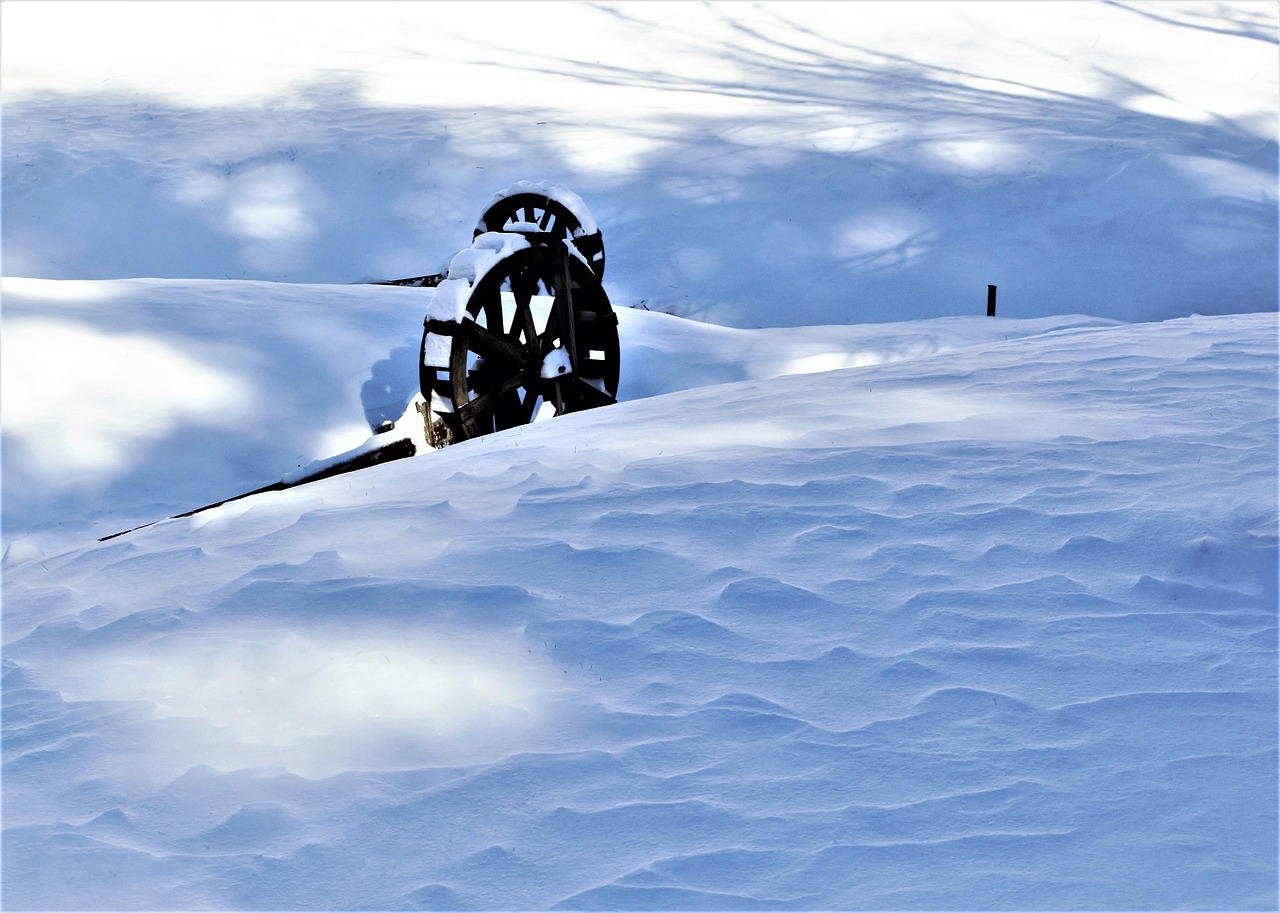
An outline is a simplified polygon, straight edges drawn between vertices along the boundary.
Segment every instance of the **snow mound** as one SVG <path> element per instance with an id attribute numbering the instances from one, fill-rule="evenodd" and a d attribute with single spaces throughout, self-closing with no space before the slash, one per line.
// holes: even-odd
<path id="1" fill-rule="evenodd" d="M 5 570 L 5 905 L 253 908 L 978 907 L 998 896 L 1012 908 L 1267 908 L 1276 902 L 1276 317 L 1249 315 L 1114 326 L 1077 326 L 861 367 L 745 379 L 624 402 L 214 510 Z M 912 326 L 886 328 L 908 349 Z"/>
<path id="2" fill-rule="evenodd" d="M 418 357 L 426 312 L 446 307 L 449 291 L 379 286 L 324 286 L 208 280 L 115 280 L 70 282 L 4 278 L 5 357 L 0 365 L 5 478 L 4 533 L 7 560 L 27 560 L 312 471 L 337 455 L 375 446 L 373 429 L 404 417 L 419 386 Z M 621 398 L 633 399 L 713 384 L 921 357 L 979 343 L 1082 326 L 1108 326 L 1115 321 L 1078 317 L 1007 320 L 948 318 L 911 324 L 751 330 L 722 328 L 651 312 L 620 308 L 622 357 Z M 459 265 L 458 283 L 524 242 L 518 235 L 496 234 Z M 446 366 L 449 338 L 430 334 L 426 356 Z"/>

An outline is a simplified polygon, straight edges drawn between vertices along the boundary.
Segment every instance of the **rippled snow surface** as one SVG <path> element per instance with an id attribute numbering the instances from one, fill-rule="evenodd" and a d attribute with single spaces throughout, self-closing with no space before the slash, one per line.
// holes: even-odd
<path id="1" fill-rule="evenodd" d="M 1054 328 L 908 359 L 718 384 L 640 399 L 209 511 L 57 555 L 5 568 L 4 902 L 7 907 L 132 908 L 1267 908 L 1276 905 L 1276 316 L 1268 314 Z"/>

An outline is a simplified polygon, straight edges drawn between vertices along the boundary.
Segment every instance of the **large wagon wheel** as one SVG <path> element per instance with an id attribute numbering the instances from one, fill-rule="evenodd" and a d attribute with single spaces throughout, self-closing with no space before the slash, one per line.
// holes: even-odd
<path id="1" fill-rule="evenodd" d="M 473 287 L 462 320 L 429 320 L 425 326 L 420 360 L 422 393 L 448 427 L 454 440 L 469 439 L 531 422 L 543 403 L 550 404 L 558 415 L 615 403 L 619 376 L 619 347 L 616 316 L 596 274 L 563 243 L 555 243 L 516 250 L 494 263 Z M 536 325 L 534 296 L 553 299 L 544 326 Z"/>
<path id="2" fill-rule="evenodd" d="M 473 238 L 487 232 L 539 233 L 553 239 L 569 241 L 582 254 L 598 278 L 602 278 L 605 266 L 605 254 L 602 236 L 587 208 L 577 196 L 568 191 L 545 184 L 521 182 L 495 195 L 482 215 L 475 229 Z"/>

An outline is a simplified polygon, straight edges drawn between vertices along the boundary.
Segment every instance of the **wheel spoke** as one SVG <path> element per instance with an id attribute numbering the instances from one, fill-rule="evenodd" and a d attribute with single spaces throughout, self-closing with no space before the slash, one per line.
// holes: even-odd
<path id="1" fill-rule="evenodd" d="M 452 326 L 448 378 L 429 377 L 422 385 L 449 401 L 450 411 L 443 413 L 455 440 L 471 439 L 531 422 L 541 411 L 578 412 L 615 403 L 618 378 L 616 320 L 596 272 L 545 237 L 530 237 L 531 247 L 515 251 L 492 266 L 473 288 L 462 323 Z M 572 214 L 558 204 L 526 196 L 488 210 L 482 220 L 487 225 L 526 223 L 550 235 L 569 231 L 575 224 Z M 555 349 L 558 360 L 568 353 L 573 370 L 551 378 L 541 378 L 544 361 Z M 548 295 L 549 312 L 542 324 L 543 307 L 533 308 L 533 299 Z"/>
<path id="2" fill-rule="evenodd" d="M 479 297 L 480 289 L 473 293 L 473 300 L 478 306 L 475 310 L 471 311 L 476 326 L 483 328 L 495 328 L 501 333 L 503 312 L 501 299 L 500 288 L 493 286 L 489 286 L 483 289 L 483 298 Z M 483 315 L 484 323 L 480 323 L 480 315 Z"/>
<path id="3" fill-rule="evenodd" d="M 456 411 L 464 425 L 474 424 L 481 416 L 492 413 L 503 401 L 505 395 L 525 384 L 524 376 L 517 374 L 509 378 L 468 402 L 457 405 Z"/>
<path id="4" fill-rule="evenodd" d="M 540 398 L 539 392 L 536 386 L 526 386 L 524 398 L 520 405 L 519 418 L 519 424 L 528 424 L 532 422 L 537 409 L 537 404 Z"/>
<path id="5" fill-rule="evenodd" d="M 492 330 L 477 323 L 471 323 L 467 340 L 469 348 L 477 354 L 485 358 L 488 365 L 492 359 L 498 359 L 511 364 L 518 376 L 528 365 L 529 356 L 525 349 L 506 336 Z"/>
<path id="6" fill-rule="evenodd" d="M 580 376 L 575 375 L 572 379 L 569 389 L 565 391 L 569 398 L 576 399 L 582 404 L 580 408 L 595 408 L 615 404 L 617 400 L 606 392 L 600 390 Z"/>
<path id="7" fill-rule="evenodd" d="M 523 403 L 520 396 L 520 387 L 509 391 L 494 405 L 493 412 L 494 426 L 495 430 L 504 430 L 520 426 L 529 422 L 523 418 Z"/>
<path id="8" fill-rule="evenodd" d="M 514 314 L 510 331 L 507 335 L 508 339 L 517 343 L 521 337 L 521 332 L 525 333 L 526 345 L 531 345 L 535 342 L 536 328 L 532 315 L 531 302 L 536 292 L 536 282 L 520 283 L 517 289 L 517 283 L 513 281 L 513 295 L 516 305 L 516 310 Z"/>
<path id="9" fill-rule="evenodd" d="M 559 340 L 561 345 L 567 345 L 568 339 L 568 325 L 566 320 L 568 305 L 563 287 L 563 281 L 557 277 L 557 285 L 549 313 L 544 335 L 548 340 Z"/>

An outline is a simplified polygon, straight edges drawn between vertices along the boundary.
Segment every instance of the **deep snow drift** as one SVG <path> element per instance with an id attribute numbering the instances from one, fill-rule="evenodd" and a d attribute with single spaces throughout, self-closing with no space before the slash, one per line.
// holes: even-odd
<path id="1" fill-rule="evenodd" d="M 896 361 L 696 387 L 566 417 L 166 523 L 68 553 L 9 566 L 5 575 L 5 902 L 8 907 L 490 908 L 601 907 L 1266 908 L 1276 901 L 1276 316 L 1244 314 L 1137 325 L 974 319 L 878 326 L 881 352 L 931 352 L 950 333 L 966 345 Z M 836 330 L 732 332 L 631 312 L 623 363 L 661 358 L 657 340 L 716 354 L 721 377 L 825 355 L 813 343 Z M 682 359 L 653 375 L 679 389 Z"/>
<path id="2" fill-rule="evenodd" d="M 419 385 L 416 357 L 432 290 L 373 286 L 342 287 L 184 280 L 57 281 L 3 279 L 6 357 L 0 367 L 0 387 L 22 395 L 6 397 L 4 413 L 5 539 L 26 556 L 52 552 L 268 485 L 308 464 L 360 445 L 382 421 L 399 419 Z M 620 309 L 624 352 L 619 396 L 624 400 L 744 379 L 763 379 L 933 355 L 978 342 L 1021 336 L 1067 326 L 1108 325 L 1109 321 L 1083 317 L 1012 321 L 954 317 L 918 323 L 755 330 L 723 328 L 643 311 Z"/>

